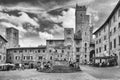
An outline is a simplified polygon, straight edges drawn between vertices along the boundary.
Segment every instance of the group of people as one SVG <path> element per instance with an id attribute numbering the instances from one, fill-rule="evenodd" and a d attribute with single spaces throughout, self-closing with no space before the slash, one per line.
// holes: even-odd
<path id="1" fill-rule="evenodd" d="M 69 65 L 70 67 L 80 69 L 80 65 L 79 62 L 72 62 L 74 63 L 70 62 L 69 61 Z"/>
<path id="2" fill-rule="evenodd" d="M 51 62 L 41 62 L 37 63 L 37 65 L 36 69 L 39 71 L 48 70 L 48 69 L 52 70 L 53 68 L 51 67 L 53 67 Z"/>
<path id="3" fill-rule="evenodd" d="M 25 69 L 24 65 L 20 64 L 19 64 L 14 67 L 18 70 L 24 70 Z"/>
<path id="4" fill-rule="evenodd" d="M 116 59 L 111 59 L 105 62 L 104 61 L 100 63 L 95 63 L 94 66 L 99 67 L 108 67 L 113 66 L 117 66 L 118 64 Z"/>

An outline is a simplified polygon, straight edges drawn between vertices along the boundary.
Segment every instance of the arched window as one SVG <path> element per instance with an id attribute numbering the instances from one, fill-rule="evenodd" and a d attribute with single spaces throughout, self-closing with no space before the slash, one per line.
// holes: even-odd
<path id="1" fill-rule="evenodd" d="M 81 18 L 83 15 L 84 14 L 80 14 Z"/>
<path id="2" fill-rule="evenodd" d="M 50 60 L 52 60 L 52 56 L 51 55 Z"/>
<path id="3" fill-rule="evenodd" d="M 85 33 L 85 37 L 87 35 L 86 31 Z"/>
<path id="4" fill-rule="evenodd" d="M 87 47 L 87 43 L 85 43 L 85 47 Z"/>
<path id="5" fill-rule="evenodd" d="M 10 55 L 9 59 L 11 60 L 12 59 Z"/>
<path id="6" fill-rule="evenodd" d="M 2 57 L 0 54 L 0 59 L 1 61 Z"/>

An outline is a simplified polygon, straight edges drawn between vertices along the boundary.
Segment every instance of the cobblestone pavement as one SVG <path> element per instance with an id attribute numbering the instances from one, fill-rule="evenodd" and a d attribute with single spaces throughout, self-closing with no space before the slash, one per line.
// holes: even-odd
<path id="1" fill-rule="evenodd" d="M 96 79 L 88 74 L 83 72 L 75 73 L 44 73 L 38 72 L 35 70 L 25 70 L 23 71 L 12 71 L 4 72 L 0 72 L 0 80 L 96 80 Z"/>
<path id="2" fill-rule="evenodd" d="M 117 67 L 112 67 L 102 68 L 87 66 L 82 66 L 81 64 L 81 70 L 82 68 L 83 72 L 90 74 L 92 76 L 101 80 L 101 79 L 103 80 L 107 79 L 108 80 L 112 79 L 110 80 L 120 80 L 120 67 L 116 66 Z"/>
<path id="3" fill-rule="evenodd" d="M 1 71 L 0 74 L 0 80 L 120 80 L 120 68 L 116 67 L 108 68 L 100 68 L 85 66 L 81 66 L 82 71 L 83 70 L 82 72 L 68 73 L 44 73 L 38 72 L 35 70 L 34 69 L 30 70 L 18 71 L 20 70 L 12 71 Z"/>

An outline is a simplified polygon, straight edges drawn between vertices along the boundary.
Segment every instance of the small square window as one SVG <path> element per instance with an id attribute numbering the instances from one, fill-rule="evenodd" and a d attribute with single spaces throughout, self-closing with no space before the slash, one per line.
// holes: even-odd
<path id="1" fill-rule="evenodd" d="M 43 57 L 41 56 L 39 56 L 39 60 L 42 60 Z"/>
<path id="2" fill-rule="evenodd" d="M 114 34 L 116 31 L 116 27 L 114 27 Z"/>
<path id="3" fill-rule="evenodd" d="M 24 51 L 27 52 L 27 50 Z"/>
<path id="4" fill-rule="evenodd" d="M 24 56 L 24 61 L 26 58 L 26 56 Z"/>
<path id="5" fill-rule="evenodd" d="M 20 50 L 19 53 L 22 53 L 24 51 Z"/>
<path id="6" fill-rule="evenodd" d="M 120 8 L 118 11 L 118 17 L 120 17 Z"/>
<path id="7" fill-rule="evenodd" d="M 99 47 L 99 51 L 101 54 L 101 47 Z"/>
<path id="8" fill-rule="evenodd" d="M 101 43 L 101 39 L 99 39 L 99 43 Z"/>
<path id="9" fill-rule="evenodd" d="M 38 53 L 40 53 L 40 50 L 38 50 Z"/>
<path id="10" fill-rule="evenodd" d="M 43 54 L 45 51 L 46 50 L 43 50 Z"/>
<path id="11" fill-rule="evenodd" d="M 104 36 L 104 40 L 106 40 L 106 36 Z"/>
<path id="12" fill-rule="evenodd" d="M 120 28 L 120 22 L 118 25 L 118 28 Z"/>
<path id="13" fill-rule="evenodd" d="M 104 45 L 104 49 L 106 52 L 107 48 L 107 47 L 108 46 Z"/>
<path id="14" fill-rule="evenodd" d="M 18 51 L 14 50 L 14 54 L 15 53 Z"/>
<path id="15" fill-rule="evenodd" d="M 52 51 L 53 50 L 49 50 L 50 54 Z"/>
<path id="16" fill-rule="evenodd" d="M 2 57 L 0 54 L 0 59 L 1 61 Z"/>
<path id="17" fill-rule="evenodd" d="M 53 44 L 53 41 L 49 41 L 49 44 Z"/>
<path id="18" fill-rule="evenodd" d="M 62 53 L 64 53 L 64 50 L 62 50 Z"/>
<path id="19" fill-rule="evenodd" d="M 76 48 L 76 52 L 80 52 L 80 48 Z"/>

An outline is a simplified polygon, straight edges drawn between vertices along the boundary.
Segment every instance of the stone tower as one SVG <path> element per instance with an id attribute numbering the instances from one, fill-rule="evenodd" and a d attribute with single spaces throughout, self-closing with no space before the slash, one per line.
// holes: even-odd
<path id="1" fill-rule="evenodd" d="M 12 27 L 8 28 L 6 28 L 6 38 L 8 42 L 7 44 L 7 48 L 14 48 L 19 46 L 19 31 L 16 29 Z"/>
<path id="2" fill-rule="evenodd" d="M 72 28 L 64 28 L 64 36 L 65 42 L 64 43 L 66 47 L 67 57 L 68 57 L 68 61 L 73 61 L 74 59 L 74 55 L 73 57 L 74 53 L 73 51 L 74 49 L 74 29 Z"/>
<path id="3" fill-rule="evenodd" d="M 86 14 L 86 10 L 87 10 L 86 6 L 82 6 L 76 5 L 76 10 L 75 14 L 76 20 L 76 25 L 75 23 L 76 27 L 75 31 L 76 35 L 79 31 L 81 34 L 81 38 L 82 38 L 81 42 L 80 46 L 81 44 L 81 57 L 82 63 L 86 63 L 89 62 L 89 54 L 90 50 L 89 52 L 90 38 L 91 34 L 90 33 L 89 18 L 89 15 Z"/>

